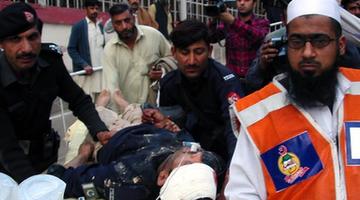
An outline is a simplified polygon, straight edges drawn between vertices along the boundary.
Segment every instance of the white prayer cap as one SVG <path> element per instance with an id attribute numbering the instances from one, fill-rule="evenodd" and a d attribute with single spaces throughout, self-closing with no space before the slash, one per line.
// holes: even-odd
<path id="1" fill-rule="evenodd" d="M 19 192 L 22 200 L 63 200 L 66 184 L 60 179 L 54 176 L 45 174 L 41 174 L 39 175 L 35 175 L 28 178 L 21 183 L 20 183 L 19 188 Z"/>
<path id="2" fill-rule="evenodd" d="M 200 198 L 210 198 L 214 200 L 216 199 L 216 194 L 217 186 L 216 182 L 215 173 L 213 169 L 207 165 L 202 163 L 196 163 L 192 164 L 184 165 L 174 169 L 170 174 L 165 183 L 161 188 L 160 193 L 160 200 L 194 200 Z"/>
<path id="3" fill-rule="evenodd" d="M 327 16 L 332 18 L 341 23 L 340 19 L 340 15 L 339 6 L 336 0 L 292 0 L 289 4 L 287 8 L 287 24 L 288 24 L 294 19 L 300 16 L 315 14 L 320 15 Z"/>
<path id="4" fill-rule="evenodd" d="M 5 174 L 1 173 L 0 174 L 0 200 L 7 200 L 12 199 L 10 200 L 15 200 L 19 199 L 18 196 L 18 184 L 9 176 Z"/>

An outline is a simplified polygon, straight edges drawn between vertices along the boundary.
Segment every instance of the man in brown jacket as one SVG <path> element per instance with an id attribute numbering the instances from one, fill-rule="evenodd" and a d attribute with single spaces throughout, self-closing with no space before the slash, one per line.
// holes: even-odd
<path id="1" fill-rule="evenodd" d="M 144 8 L 140 7 L 140 0 L 128 0 L 128 4 L 130 5 L 132 13 L 136 16 L 135 17 L 136 20 L 139 25 L 145 25 L 150 26 L 156 29 L 160 28 L 159 27 L 158 23 L 149 15 L 148 11 Z"/>

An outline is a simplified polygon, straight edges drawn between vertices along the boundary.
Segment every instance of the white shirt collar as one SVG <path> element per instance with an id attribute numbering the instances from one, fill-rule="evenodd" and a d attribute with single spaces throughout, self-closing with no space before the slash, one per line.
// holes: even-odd
<path id="1" fill-rule="evenodd" d="M 93 23 L 95 22 L 91 21 L 86 15 L 85 19 L 87 22 L 87 24 Z M 96 22 L 96 25 L 100 23 L 100 22 L 98 19 Z"/>

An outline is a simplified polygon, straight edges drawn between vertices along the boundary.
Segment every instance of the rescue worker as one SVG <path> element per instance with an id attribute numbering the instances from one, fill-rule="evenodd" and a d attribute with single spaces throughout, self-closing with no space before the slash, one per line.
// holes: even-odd
<path id="1" fill-rule="evenodd" d="M 339 6 L 335 0 L 292 0 L 289 4 L 287 10 L 287 28 L 288 48 L 287 52 L 289 63 L 287 73 L 276 76 L 273 81 L 262 89 L 240 100 L 233 105 L 230 112 L 233 120 L 233 128 L 238 137 L 236 146 L 229 170 L 229 181 L 225 190 L 225 196 L 230 200 L 245 199 L 358 199 L 360 193 L 358 187 L 360 183 L 359 150 L 360 146 L 357 138 L 360 118 L 360 88 L 358 82 L 360 78 L 360 70 L 344 68 L 337 64 L 339 56 L 344 54 L 346 41 L 342 33 L 340 22 Z"/>

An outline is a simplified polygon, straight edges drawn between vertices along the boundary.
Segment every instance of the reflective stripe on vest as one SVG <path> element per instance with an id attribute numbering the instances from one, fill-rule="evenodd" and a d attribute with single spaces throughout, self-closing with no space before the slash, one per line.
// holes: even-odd
<path id="1" fill-rule="evenodd" d="M 331 140 L 318 124 L 314 122 L 310 115 L 300 108 L 290 103 L 285 90 L 278 82 L 274 82 L 262 89 L 238 101 L 232 107 L 232 113 L 240 122 L 260 153 L 268 199 L 340 199 L 339 189 L 340 179 L 339 174 L 343 174 L 340 170 L 336 143 Z M 350 89 L 346 91 L 343 103 L 339 110 L 339 136 L 342 165 L 345 175 L 346 193 L 347 199 L 357 199 L 360 194 L 360 158 L 354 157 L 349 154 L 350 147 L 349 136 L 350 130 L 355 130 L 353 135 L 357 137 L 357 129 L 360 136 L 360 70 L 340 68 L 339 81 L 346 79 L 351 82 Z"/>

